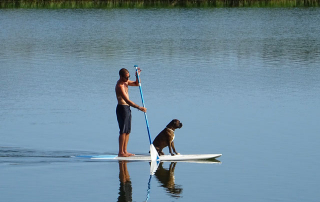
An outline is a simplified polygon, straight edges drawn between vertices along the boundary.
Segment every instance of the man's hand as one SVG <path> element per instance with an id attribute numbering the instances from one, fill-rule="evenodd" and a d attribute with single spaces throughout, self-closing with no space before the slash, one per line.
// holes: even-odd
<path id="1" fill-rule="evenodd" d="M 142 107 L 137 108 L 141 111 L 142 111 L 146 113 L 147 112 L 147 108 L 143 107 Z"/>
<path id="2" fill-rule="evenodd" d="M 138 67 L 138 71 L 139 77 L 142 70 Z M 136 70 L 135 76 L 137 77 L 137 72 Z"/>

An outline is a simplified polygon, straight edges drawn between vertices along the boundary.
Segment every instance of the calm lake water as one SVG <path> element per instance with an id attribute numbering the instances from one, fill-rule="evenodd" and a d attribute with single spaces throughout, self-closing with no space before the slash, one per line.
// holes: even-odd
<path id="1" fill-rule="evenodd" d="M 49 202 L 66 201 L 70 202 L 107 201 L 214 201 L 268 202 L 272 201 L 291 202 L 317 202 L 320 197 L 319 189 L 320 127 L 319 121 L 320 107 L 320 9 L 224 8 L 220 9 L 170 9 L 46 10 L 10 9 L 0 10 L 0 201 L 21 202 Z M 148 162 L 112 162 L 77 159 L 72 156 L 94 154 L 116 154 L 118 150 L 118 127 L 115 114 L 116 102 L 114 88 L 120 68 L 128 68 L 133 78 L 135 64 L 142 68 L 141 78 L 151 131 L 153 138 L 175 117 L 183 123 L 183 127 L 176 131 L 175 143 L 177 151 L 183 154 L 222 153 L 219 162 L 208 164 L 177 162 L 173 163 L 165 162 L 159 167 L 148 188 L 150 166 Z M 148 154 L 149 144 L 143 113 L 133 109 L 133 126 L 129 144 L 129 151 L 138 154 Z M 139 88 L 130 87 L 130 99 L 141 105 Z"/>

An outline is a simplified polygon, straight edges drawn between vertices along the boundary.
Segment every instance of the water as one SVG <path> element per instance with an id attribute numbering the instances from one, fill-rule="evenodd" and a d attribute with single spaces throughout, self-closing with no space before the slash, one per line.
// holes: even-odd
<path id="1" fill-rule="evenodd" d="M 141 79 L 152 136 L 156 136 L 173 118 L 179 118 L 184 127 L 176 131 L 175 143 L 177 151 L 183 154 L 212 153 L 222 153 L 221 163 L 207 164 L 185 163 L 179 162 L 175 165 L 165 162 L 151 179 L 148 201 L 302 201 L 313 202 L 319 199 L 319 156 L 320 68 L 319 8 L 297 9 L 278 9 L 224 8 L 220 9 L 154 9 L 30 10 L 24 9 L 0 10 L 0 110 L 0 166 L 1 172 L 0 201 L 143 201 L 147 199 L 150 165 L 146 162 L 106 162 L 77 159 L 72 156 L 91 154 L 116 154 L 118 149 L 118 128 L 115 114 L 116 100 L 114 90 L 120 68 L 125 67 L 134 75 L 133 65 L 138 64 L 142 69 Z M 149 146 L 143 114 L 133 109 L 133 126 L 129 144 L 129 151 L 138 154 L 147 154 Z M 141 102 L 138 88 L 131 87 L 130 98 L 137 103 Z"/>

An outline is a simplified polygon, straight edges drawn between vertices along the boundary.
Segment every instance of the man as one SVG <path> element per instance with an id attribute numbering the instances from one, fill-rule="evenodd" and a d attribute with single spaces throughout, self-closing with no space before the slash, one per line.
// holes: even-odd
<path id="1" fill-rule="evenodd" d="M 136 104 L 132 101 L 129 98 L 128 90 L 128 86 L 139 86 L 139 81 L 136 73 L 136 81 L 133 81 L 129 80 L 130 75 L 128 70 L 124 68 L 122 68 L 119 72 L 120 77 L 115 87 L 115 90 L 118 103 L 116 110 L 117 118 L 119 126 L 120 131 L 119 140 L 119 151 L 118 156 L 121 157 L 127 157 L 135 155 L 130 153 L 127 150 L 127 145 L 129 140 L 129 136 L 131 131 L 131 113 L 130 106 L 134 107 L 141 111 L 145 112 L 148 110 L 147 109 Z M 139 76 L 141 71 L 139 67 L 138 71 L 138 75 L 139 73 Z"/>

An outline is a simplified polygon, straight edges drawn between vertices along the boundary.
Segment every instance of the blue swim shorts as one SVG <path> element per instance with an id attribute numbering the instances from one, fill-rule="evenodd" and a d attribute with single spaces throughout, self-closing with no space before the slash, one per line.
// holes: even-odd
<path id="1" fill-rule="evenodd" d="M 118 122 L 120 133 L 121 134 L 126 133 L 130 133 L 131 131 L 131 119 L 132 119 L 130 106 L 126 105 L 117 105 L 116 112 Z"/>

